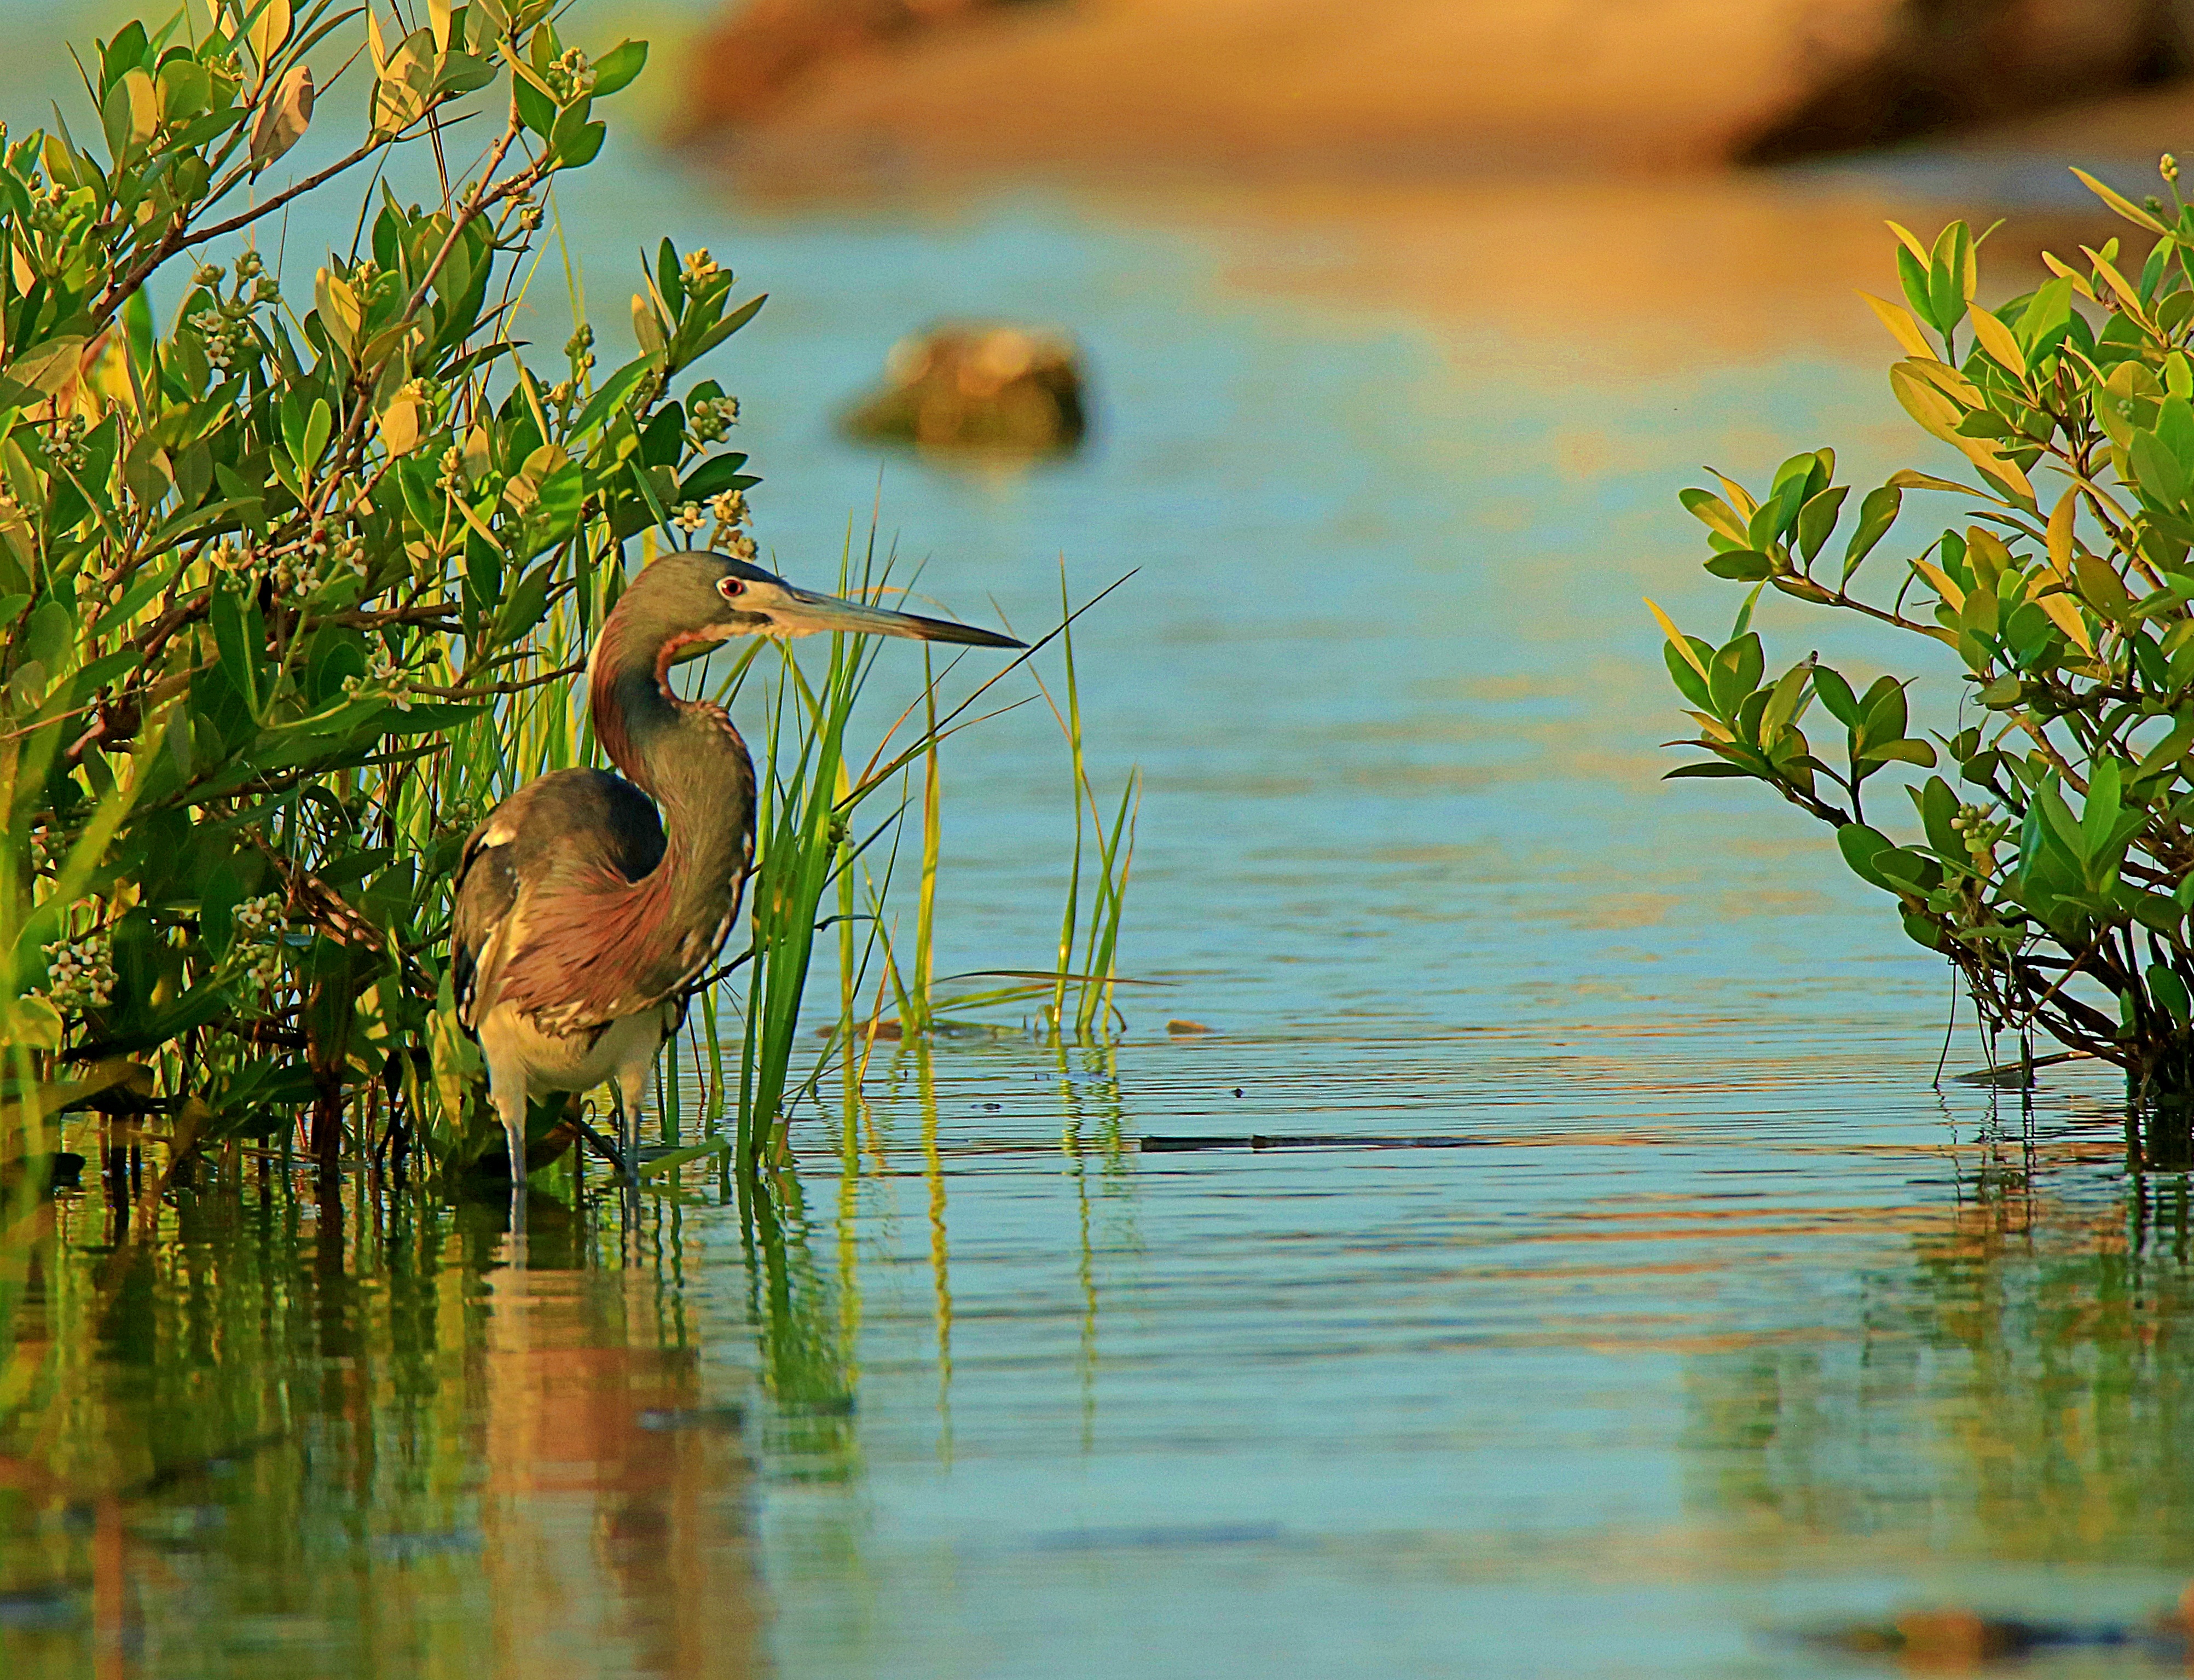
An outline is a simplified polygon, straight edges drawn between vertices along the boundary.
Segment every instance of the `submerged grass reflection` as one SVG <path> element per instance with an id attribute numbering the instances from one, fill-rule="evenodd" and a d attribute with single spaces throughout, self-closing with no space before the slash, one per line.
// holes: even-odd
<path id="1" fill-rule="evenodd" d="M 627 1269 L 615 1223 L 538 1196 L 531 1210 L 530 1269 L 507 1266 L 503 1201 L 449 1206 L 357 1174 L 342 1219 L 331 1221 L 307 1176 L 259 1156 L 238 1178 L 175 1184 L 140 1218 L 91 1195 L 60 1197 L 31 1247 L 13 1368 L 32 1374 L 20 1403 L 0 1417 L 0 1635 L 11 1680 L 141 1672 L 166 1677 L 517 1671 L 542 1675 L 745 1673 L 764 1666 L 739 1411 L 706 1385 L 684 1291 L 705 1259 L 675 1196 L 652 1197 Z M 779 1251 L 754 1268 L 772 1310 L 758 1320 L 771 1390 L 844 1425 L 832 1340 L 812 1335 L 808 1283 Z"/>
<path id="2" fill-rule="evenodd" d="M 1933 1560 L 2050 1562 L 2075 1556 L 2088 1562 L 2194 1571 L 2194 1541 L 2177 1494 L 2194 1476 L 2194 1268 L 2190 1263 L 2188 1179 L 2125 1173 L 2101 1163 L 2079 1138 L 2013 1138 L 1962 1166 L 1956 1207 L 1919 1224 L 1902 1264 L 1861 1272 L 1855 1334 L 1751 1345 L 1737 1353 L 1692 1357 L 1686 1371 L 1690 1438 L 1699 1456 L 1691 1497 L 1773 1551 L 1910 1547 L 1921 1535 Z"/>

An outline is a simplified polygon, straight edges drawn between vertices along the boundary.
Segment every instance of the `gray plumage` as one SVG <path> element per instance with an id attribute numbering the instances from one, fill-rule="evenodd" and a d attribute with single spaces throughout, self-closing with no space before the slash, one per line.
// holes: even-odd
<path id="1" fill-rule="evenodd" d="M 532 1098 L 614 1084 L 629 1181 L 636 1144 L 638 1100 L 662 1041 L 681 1016 L 686 992 L 715 960 L 732 926 L 754 853 L 755 777 L 748 750 L 721 707 L 681 699 L 669 685 L 669 667 L 735 636 L 839 631 L 1010 647 L 1022 644 L 985 631 L 811 593 L 750 564 L 709 553 L 667 554 L 635 576 L 604 625 L 589 661 L 588 694 L 596 738 L 620 772 L 569 769 L 536 779 L 504 801 L 467 839 L 453 882 L 452 973 L 461 1022 L 481 1043 L 492 1098 L 509 1140 L 514 1220 L 522 1219 L 526 1108 Z"/>

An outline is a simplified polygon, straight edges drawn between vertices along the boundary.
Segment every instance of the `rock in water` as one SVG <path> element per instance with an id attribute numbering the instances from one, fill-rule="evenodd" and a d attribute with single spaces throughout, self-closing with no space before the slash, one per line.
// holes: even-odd
<path id="1" fill-rule="evenodd" d="M 1066 453 L 1078 446 L 1087 431 L 1080 352 L 1066 335 L 1044 329 L 992 323 L 944 324 L 900 341 L 888 355 L 885 386 L 856 403 L 841 418 L 843 430 L 858 439 L 939 450 L 962 450 L 1030 456 Z"/>

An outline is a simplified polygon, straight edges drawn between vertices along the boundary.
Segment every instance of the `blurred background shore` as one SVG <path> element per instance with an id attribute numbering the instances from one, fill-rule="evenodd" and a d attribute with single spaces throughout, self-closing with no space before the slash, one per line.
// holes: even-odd
<path id="1" fill-rule="evenodd" d="M 2075 161 L 2138 194 L 2153 187 L 2157 156 L 2194 137 L 2194 4 L 2188 0 L 1638 0 L 1599 6 L 1516 0 L 748 0 L 701 22 L 681 52 L 682 104 L 663 121 L 700 169 L 750 204 L 903 206 L 1064 190 L 1102 215 L 1230 238 L 1234 278 L 1256 290 L 1501 324 L 1510 343 L 1559 345 L 1590 318 L 1596 359 L 1656 371 L 1710 358 L 1746 359 L 1800 346 L 1870 352 L 1879 331 L 1850 290 L 1894 289 L 1882 218 L 2007 220 L 1992 248 L 1991 283 L 2001 293 L 2025 289 L 2040 251 L 2106 238 L 2117 226 L 2066 172 Z"/>
<path id="2" fill-rule="evenodd" d="M 731 7 L 698 37 L 687 59 L 687 134 L 728 140 L 749 175 L 786 186 L 924 173 L 1062 171 L 1088 179 L 1237 175 L 1459 179 L 1598 171 L 1634 175 L 1797 159 L 2002 128 L 2018 143 L 2159 149 L 2194 108 L 2182 79 L 2194 63 L 2194 8 L 2180 0 L 1640 0 L 1589 7 L 1558 0 L 752 0 Z"/>

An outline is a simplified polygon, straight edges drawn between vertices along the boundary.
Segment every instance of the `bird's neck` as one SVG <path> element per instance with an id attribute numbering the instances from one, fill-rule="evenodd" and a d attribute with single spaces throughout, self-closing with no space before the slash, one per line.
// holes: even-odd
<path id="1" fill-rule="evenodd" d="M 620 772 L 657 800 L 663 815 L 667 849 L 661 865 L 675 911 L 699 916 L 734 892 L 751 859 L 755 784 L 750 755 L 722 707 L 681 699 L 669 685 L 669 663 L 696 638 L 634 636 L 613 612 L 589 657 L 589 709 L 596 738 Z"/>

